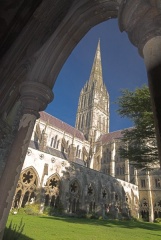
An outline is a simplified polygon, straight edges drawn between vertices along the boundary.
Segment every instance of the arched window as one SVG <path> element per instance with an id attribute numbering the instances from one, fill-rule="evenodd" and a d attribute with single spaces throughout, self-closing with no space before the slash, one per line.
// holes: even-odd
<path id="1" fill-rule="evenodd" d="M 69 190 L 70 195 L 69 202 L 69 212 L 75 213 L 76 212 L 79 210 L 79 204 L 80 190 L 80 186 L 77 180 L 76 179 L 70 183 Z"/>
<path id="2" fill-rule="evenodd" d="M 78 156 L 79 152 L 79 145 L 77 145 L 76 152 L 76 157 L 79 157 L 79 154 Z"/>
<path id="3" fill-rule="evenodd" d="M 56 134 L 54 141 L 53 148 L 56 148 L 57 141 L 57 137 L 58 137 Z"/>
<path id="4" fill-rule="evenodd" d="M 13 206 L 14 207 L 18 208 L 23 207 L 25 207 L 26 204 L 31 204 L 35 202 L 36 196 L 36 192 L 38 184 L 38 181 L 36 173 L 33 168 L 28 168 L 22 172 L 20 176 L 20 178 L 18 182 L 14 199 Z"/>
<path id="5" fill-rule="evenodd" d="M 84 98 L 84 108 L 86 105 L 86 95 Z"/>
<path id="6" fill-rule="evenodd" d="M 82 115 L 81 128 L 83 128 L 84 124 L 84 115 Z"/>
<path id="7" fill-rule="evenodd" d="M 58 149 L 59 147 L 60 139 L 59 141 L 58 139 L 56 148 Z"/>
<path id="8" fill-rule="evenodd" d="M 54 146 L 53 145 L 54 137 L 52 137 L 51 140 L 50 147 Z"/>
<path id="9" fill-rule="evenodd" d="M 45 185 L 45 196 L 46 194 L 45 200 L 45 204 L 46 206 L 50 206 L 56 208 L 59 204 L 59 200 L 60 184 L 60 177 L 56 174 L 55 174 L 51 176 L 47 181 Z"/>
<path id="10" fill-rule="evenodd" d="M 78 156 L 80 159 L 81 152 L 80 148 L 78 152 Z"/>
<path id="11" fill-rule="evenodd" d="M 78 129 L 80 129 L 81 128 L 82 116 L 83 115 L 79 115 L 78 125 Z"/>
<path id="12" fill-rule="evenodd" d="M 86 99 L 86 107 L 88 107 L 89 96 L 87 94 Z"/>

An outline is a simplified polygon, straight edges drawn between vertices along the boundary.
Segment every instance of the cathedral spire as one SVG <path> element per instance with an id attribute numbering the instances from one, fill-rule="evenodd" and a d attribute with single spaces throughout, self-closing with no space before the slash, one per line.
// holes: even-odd
<path id="1" fill-rule="evenodd" d="M 78 107 L 76 121 L 76 128 L 83 132 L 85 137 L 88 141 L 92 139 L 94 135 L 96 139 L 102 134 L 109 132 L 109 95 L 106 88 L 105 84 L 103 83 L 102 70 L 101 59 L 100 44 L 100 40 L 99 40 L 95 55 L 93 64 L 89 80 L 84 86 L 80 94 Z"/>
<path id="2" fill-rule="evenodd" d="M 94 60 L 90 76 L 89 81 L 89 82 L 93 82 L 95 81 L 100 85 L 104 84 L 103 83 L 102 68 L 101 59 L 100 44 L 100 39 L 99 39 L 96 51 Z"/>

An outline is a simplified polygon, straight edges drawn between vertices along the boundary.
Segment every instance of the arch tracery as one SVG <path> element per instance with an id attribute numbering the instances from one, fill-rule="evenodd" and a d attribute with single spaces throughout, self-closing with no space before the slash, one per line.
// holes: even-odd
<path id="1" fill-rule="evenodd" d="M 77 213 L 75 212 L 79 211 L 80 206 L 80 202 L 81 192 L 80 184 L 77 179 L 75 179 L 71 181 L 69 185 L 69 212 L 73 213 Z"/>
<path id="2" fill-rule="evenodd" d="M 8 61 L 6 65 L 9 63 L 10 72 L 6 66 L 7 72 L 4 80 L 9 79 L 8 83 L 8 87 L 13 85 L 9 83 L 14 82 L 12 76 L 16 79 L 16 73 L 18 73 L 19 77 L 18 81 L 22 79 L 26 79 L 27 75 L 31 69 L 31 65 L 33 69 L 28 76 L 28 80 L 33 81 L 39 81 L 45 85 L 43 86 L 49 85 L 48 86 L 52 87 L 59 72 L 63 64 L 71 51 L 74 47 L 89 29 L 96 24 L 109 18 L 117 16 L 118 2 L 122 2 L 120 1 L 82 1 L 82 6 L 79 1 L 78 3 L 74 5 L 75 8 L 69 10 L 67 15 L 64 17 L 64 21 L 61 21 L 60 27 L 57 32 L 53 34 L 49 41 L 44 45 L 39 53 L 41 55 L 39 59 L 35 58 L 36 59 L 30 61 L 26 60 L 26 67 L 24 63 L 20 63 L 19 69 L 14 69 L 16 65 L 12 66 L 13 62 L 17 63 L 23 58 L 19 51 L 17 55 L 17 48 L 15 48 L 16 52 L 12 51 L 8 55 Z M 151 81 L 151 80 L 155 80 L 155 71 L 152 72 L 150 67 L 152 66 L 154 71 L 156 66 L 154 62 L 147 63 L 148 75 L 150 76 L 150 81 L 153 87 L 151 87 L 154 102 L 154 106 L 155 118 L 157 128 L 158 136 L 158 142 L 160 142 L 160 135 L 161 129 L 159 121 L 160 119 L 160 92 L 160 88 L 158 82 L 160 81 Z M 160 16 L 156 15 L 157 11 L 153 9 L 155 13 L 154 18 L 149 17 L 148 24 L 151 18 L 153 23 L 150 22 L 149 26 L 155 25 L 152 30 L 156 30 L 154 32 L 149 28 L 146 30 L 151 31 L 149 35 L 155 43 L 159 43 L 160 32 Z M 131 37 L 135 36 L 142 36 L 142 34 L 132 34 L 132 29 L 135 25 L 129 26 L 125 25 L 128 26 L 122 29 L 130 32 Z M 23 45 L 30 45 L 23 42 L 24 38 L 23 33 L 20 38 L 21 41 L 18 41 L 18 46 Z M 13 171 L 12 177 L 10 174 L 11 183 L 13 184 L 13 180 L 17 180 L 14 175 L 17 171 Z M 23 177 L 27 180 L 24 181 L 30 183 L 30 177 L 26 175 Z M 144 48 L 145 58 L 146 56 L 148 59 L 147 48 Z M 7 200 L 3 200 L 2 207 L 8 204 Z M 11 188 L 11 184 L 7 186 L 6 195 L 8 192 Z M 43 63 L 41 60 L 42 58 L 48 65 L 42 67 Z M 143 40 L 147 42 L 150 39 L 145 36 Z M 137 15 L 131 14 L 127 10 L 129 17 L 130 15 L 133 17 Z M 14 165 L 14 169 L 17 169 L 18 164 L 17 163 Z M 130 17 L 128 22 L 135 23 L 137 21 L 131 21 Z M 68 34 L 64 34 L 67 28 L 69 30 Z M 78 31 L 74 30 L 78 28 L 75 26 L 81 26 Z M 61 51 L 63 48 L 64 56 L 62 57 Z M 27 27 L 25 33 L 27 33 L 27 29 L 31 30 L 32 28 Z M 73 20 L 74 24 L 69 21 L 69 18 Z M 127 1 L 121 1 L 126 5 Z M 51 49 L 55 50 L 51 55 Z M 5 101 L 5 96 L 2 102 L 2 105 Z M 154 39 L 156 35 L 159 36 L 157 39 Z M 65 48 L 64 45 L 65 41 L 67 43 Z M 138 24 L 141 26 L 146 26 L 143 24 Z M 139 33 L 144 33 L 144 31 L 139 31 Z M 149 43 L 153 46 L 153 41 Z M 23 69 L 23 64 L 26 70 L 21 70 Z M 43 69 L 43 74 L 39 69 Z M 159 1 L 157 2 L 157 3 L 160 8 Z M 87 9 L 91 9 L 88 11 L 83 11 Z M 37 111 L 35 110 L 34 114 L 36 115 Z M 46 79 L 50 80 L 45 83 Z M 145 3 L 145 1 L 141 1 L 139 2 Z M 150 1 L 147 1 L 149 5 L 150 5 Z M 154 98 L 155 94 L 158 98 Z M 85 24 L 82 24 L 82 19 Z M 7 90 L 7 83 L 5 86 Z M 49 61 L 47 60 L 50 55 Z M 131 3 L 135 1 L 129 1 Z M 9 174 L 3 174 L 6 176 Z M 16 58 L 16 62 L 15 60 L 14 55 Z M 65 38 L 66 35 L 68 39 Z M 145 20 L 145 17 L 142 19 Z M 54 47 L 57 46 L 57 49 Z M 11 75 L 8 75 L 9 72 Z M 142 17 L 142 13 L 140 16 Z M 27 34 L 30 36 L 31 34 Z M 53 60 L 57 59 L 57 61 Z M 158 79 L 160 80 L 160 76 Z"/>
<path id="3" fill-rule="evenodd" d="M 25 207 L 26 204 L 29 204 L 35 202 L 36 198 L 36 191 L 38 187 L 38 179 L 36 171 L 31 167 L 26 169 L 21 173 L 17 186 L 14 199 L 13 202 L 13 207 L 16 208 Z"/>
<path id="4" fill-rule="evenodd" d="M 56 208 L 58 206 L 60 199 L 59 200 L 60 190 L 60 178 L 58 174 L 55 174 L 53 175 L 48 178 L 44 188 L 45 192 L 45 206 L 50 206 Z"/>

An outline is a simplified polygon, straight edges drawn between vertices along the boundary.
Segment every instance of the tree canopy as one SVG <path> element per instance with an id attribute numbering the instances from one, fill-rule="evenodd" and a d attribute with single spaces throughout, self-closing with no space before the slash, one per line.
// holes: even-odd
<path id="1" fill-rule="evenodd" d="M 127 159 L 138 168 L 142 168 L 144 167 L 148 168 L 159 162 L 157 145 L 156 141 L 156 137 L 154 125 L 154 120 L 150 95 L 148 86 L 143 86 L 142 88 L 138 88 L 134 91 L 130 91 L 126 89 L 121 91 L 122 95 L 118 98 L 117 103 L 119 107 L 118 112 L 121 117 L 126 117 L 130 119 L 133 123 L 134 127 L 127 129 L 123 130 L 122 146 L 120 149 L 120 153 L 121 157 Z"/>

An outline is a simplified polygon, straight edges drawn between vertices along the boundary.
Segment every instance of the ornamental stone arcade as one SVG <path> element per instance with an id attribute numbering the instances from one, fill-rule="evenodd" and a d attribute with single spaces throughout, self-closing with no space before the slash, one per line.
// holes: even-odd
<path id="1" fill-rule="evenodd" d="M 28 170 L 30 173 L 24 172 L 24 177 L 20 175 L 24 162 L 27 150 L 31 150 L 35 154 L 39 154 L 36 149 L 28 148 L 33 131 L 36 119 L 40 117 L 39 112 L 44 110 L 49 102 L 53 99 L 52 88 L 59 73 L 65 61 L 71 52 L 84 35 L 93 27 L 97 24 L 112 18 L 118 18 L 120 31 L 126 31 L 130 40 L 138 49 L 144 60 L 147 71 L 153 107 L 160 162 L 161 160 L 161 110 L 160 106 L 161 98 L 161 57 L 160 53 L 161 45 L 161 4 L 160 0 L 80 0 L 59 1 L 45 0 L 25 1 L 7 0 L 0 3 L 1 11 L 1 26 L 0 43 L 1 69 L 0 120 L 0 135 L 1 141 L 0 146 L 1 150 L 0 161 L 1 165 L 0 172 L 0 190 L 3 194 L 0 199 L 0 239 L 2 239 L 4 227 L 13 201 L 15 190 L 19 192 L 16 198 L 26 199 L 23 201 L 30 201 L 32 193 L 32 188 L 43 184 L 47 184 L 47 177 L 52 176 L 46 174 L 50 169 L 55 167 L 55 173 L 60 171 L 62 164 L 58 165 L 52 165 L 48 168 L 44 166 L 41 170 L 42 179 L 38 179 L 38 171 L 36 166 Z M 77 140 L 82 141 L 82 153 L 84 157 L 84 161 L 94 168 L 95 160 L 94 155 L 88 155 L 88 149 L 94 144 L 95 132 L 93 134 L 94 127 L 89 126 L 89 118 L 86 114 L 86 120 L 87 124 L 84 128 L 85 120 L 83 120 L 82 130 L 86 138 L 84 140 L 82 134 Z M 152 208 L 156 216 L 158 213 L 160 199 L 154 203 L 151 200 L 152 188 L 157 194 L 159 187 L 158 174 L 155 181 L 150 182 L 152 174 L 150 171 L 145 174 L 149 190 L 145 198 L 148 202 L 150 215 L 150 220 L 153 220 Z M 81 181 L 77 179 L 79 187 L 79 194 L 84 194 L 84 199 L 77 204 L 78 196 L 72 206 L 82 206 L 86 202 L 92 201 L 92 209 L 97 207 L 98 196 L 102 195 L 95 191 L 102 189 L 97 185 L 104 183 L 100 180 L 94 188 L 93 200 L 89 199 L 85 185 L 81 185 Z M 111 177 L 115 183 L 114 172 L 115 163 L 113 155 L 117 145 L 114 136 L 112 142 L 108 144 L 107 157 L 111 153 L 112 159 L 111 163 L 105 162 L 104 169 L 112 175 L 103 174 L 111 180 Z M 102 132 L 104 127 L 103 119 L 105 116 L 105 121 L 107 125 L 106 131 L 108 132 L 108 114 L 104 116 L 103 111 L 99 111 L 100 119 L 97 126 Z M 64 149 L 64 157 L 67 153 L 71 161 L 76 160 L 73 157 L 76 146 L 74 140 L 70 145 L 70 151 L 66 153 L 65 145 L 61 147 Z M 102 156 L 104 156 L 103 147 L 98 144 L 96 156 L 97 162 L 97 168 L 101 169 L 100 164 Z M 120 164 L 116 173 L 126 172 L 126 181 L 131 178 L 127 175 L 128 170 L 128 164 Z M 45 144 L 43 138 L 46 139 L 45 130 L 41 140 L 43 144 L 41 146 L 42 151 L 39 161 L 46 161 L 42 154 L 49 154 L 44 150 Z M 34 186 L 24 182 L 25 176 L 32 182 L 31 176 L 35 177 Z M 90 175 L 87 171 L 85 176 L 87 186 L 93 184 L 90 180 Z M 102 92 L 106 103 L 107 97 L 103 86 Z M 67 195 L 64 193 L 64 198 L 71 199 L 69 190 Z M 20 190 L 16 189 L 19 179 L 21 179 Z M 87 135 L 91 139 L 90 144 L 86 143 Z M 134 174 L 134 179 L 139 182 L 139 178 Z M 111 186 L 111 191 L 120 190 Z M 77 166 L 77 162 L 72 162 L 73 166 Z M 66 140 L 66 133 L 61 137 Z M 64 160 L 64 163 L 68 164 L 69 160 Z M 144 189 L 144 180 L 141 183 Z M 58 149 L 61 144 L 57 143 Z M 39 164 L 35 159 L 35 164 Z M 27 167 L 22 170 L 27 171 Z M 24 190 L 22 195 L 22 185 Z M 104 186 L 107 190 L 109 186 Z M 82 168 L 87 170 L 84 165 Z M 88 170 L 94 173 L 94 170 Z M 154 175 L 157 174 L 155 170 Z"/>

